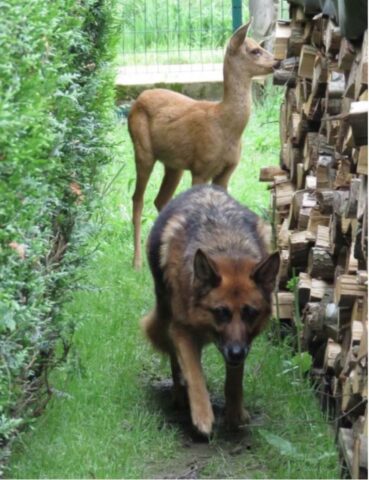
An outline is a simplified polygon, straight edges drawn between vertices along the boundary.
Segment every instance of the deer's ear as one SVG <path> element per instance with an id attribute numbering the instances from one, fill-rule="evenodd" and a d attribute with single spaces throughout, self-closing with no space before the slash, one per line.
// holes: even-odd
<path id="1" fill-rule="evenodd" d="M 247 24 L 243 25 L 236 30 L 232 36 L 229 42 L 229 49 L 233 52 L 237 51 L 237 50 L 243 43 L 246 37 L 248 31 L 251 25 L 253 19 L 251 18 Z"/>

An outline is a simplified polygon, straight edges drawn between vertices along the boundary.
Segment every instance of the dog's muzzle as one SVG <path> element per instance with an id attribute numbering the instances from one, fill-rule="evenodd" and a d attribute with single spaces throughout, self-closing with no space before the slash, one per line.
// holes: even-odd
<path id="1" fill-rule="evenodd" d="M 233 343 L 223 347 L 223 354 L 227 363 L 232 366 L 236 366 L 242 363 L 246 358 L 249 352 L 249 347 L 238 343 Z"/>

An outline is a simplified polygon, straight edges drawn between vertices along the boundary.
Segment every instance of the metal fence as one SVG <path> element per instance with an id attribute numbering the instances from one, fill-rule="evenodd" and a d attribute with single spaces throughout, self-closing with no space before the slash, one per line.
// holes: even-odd
<path id="1" fill-rule="evenodd" d="M 223 0 L 122 0 L 122 48 L 121 65 L 193 64 L 216 63 L 221 62 L 223 58 L 224 46 L 231 33 L 233 28 L 238 26 L 248 15 L 247 1 Z M 243 20 L 241 16 L 241 7 L 243 7 Z"/>
<path id="2" fill-rule="evenodd" d="M 163 71 L 171 68 L 177 71 L 186 70 L 188 73 L 190 64 L 192 70 L 205 70 L 214 69 L 219 70 L 223 59 L 225 45 L 233 30 L 246 21 L 249 15 L 248 0 L 121 0 L 122 32 L 121 54 L 119 60 L 120 66 L 129 68 L 136 71 Z M 279 15 L 286 16 L 286 0 L 280 0 Z M 125 77 L 129 76 L 130 70 L 125 70 Z"/>

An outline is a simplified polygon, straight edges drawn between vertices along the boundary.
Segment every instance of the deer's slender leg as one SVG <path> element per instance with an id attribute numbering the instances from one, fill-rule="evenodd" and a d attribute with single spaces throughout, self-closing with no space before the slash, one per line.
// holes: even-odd
<path id="1" fill-rule="evenodd" d="M 144 199 L 144 193 L 154 164 L 153 160 L 151 164 L 137 161 L 137 156 L 136 158 L 136 169 L 137 173 L 135 190 L 132 198 L 133 204 L 133 216 L 134 238 L 134 254 L 133 265 L 135 269 L 140 269 L 142 265 L 141 236 L 141 221 Z"/>
<path id="2" fill-rule="evenodd" d="M 229 180 L 233 172 L 237 166 L 237 164 L 233 164 L 233 165 L 226 166 L 220 174 L 213 178 L 212 183 L 220 186 L 227 190 Z"/>
<path id="3" fill-rule="evenodd" d="M 167 204 L 172 197 L 180 181 L 183 174 L 183 170 L 176 170 L 165 166 L 165 174 L 163 179 L 161 185 L 159 192 L 154 202 L 157 209 L 159 211 Z"/>

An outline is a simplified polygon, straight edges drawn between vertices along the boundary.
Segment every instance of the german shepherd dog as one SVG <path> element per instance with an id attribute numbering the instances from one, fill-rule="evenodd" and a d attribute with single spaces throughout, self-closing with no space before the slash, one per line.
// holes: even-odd
<path id="1" fill-rule="evenodd" d="M 248 421 L 248 414 L 243 406 L 243 378 L 244 362 L 253 340 L 265 327 L 271 312 L 271 297 L 279 267 L 279 252 L 269 255 L 267 251 L 266 226 L 258 216 L 237 202 L 220 187 L 202 185 L 193 187 L 170 202 L 160 213 L 151 231 L 148 241 L 148 258 L 155 285 L 156 307 L 141 321 L 145 333 L 156 348 L 170 356 L 173 380 L 174 400 L 181 405 L 189 401 L 193 426 L 201 433 L 209 436 L 213 428 L 214 417 L 201 365 L 201 350 L 206 343 L 214 342 L 224 357 L 226 365 L 225 396 L 226 423 L 233 428 Z"/>

